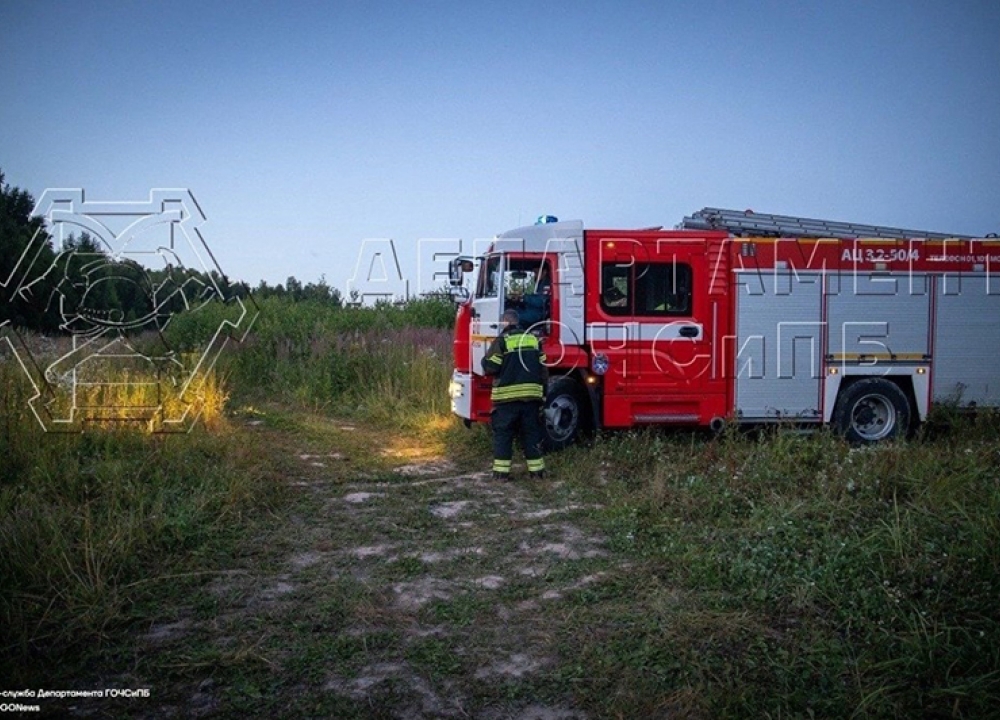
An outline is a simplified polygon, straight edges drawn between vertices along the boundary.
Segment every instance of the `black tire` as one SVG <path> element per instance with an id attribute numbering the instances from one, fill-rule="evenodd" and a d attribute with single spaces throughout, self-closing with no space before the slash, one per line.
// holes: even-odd
<path id="1" fill-rule="evenodd" d="M 547 450 L 560 450 L 572 445 L 589 426 L 590 410 L 587 394 L 578 382 L 570 378 L 561 378 L 552 383 L 547 392 L 543 413 L 543 422 L 544 444 Z"/>
<path id="2" fill-rule="evenodd" d="M 890 380 L 879 378 L 869 378 L 854 382 L 840 390 L 832 418 L 833 426 L 850 442 L 860 444 L 871 444 L 906 435 L 909 430 L 912 414 L 910 402 L 903 390 Z"/>

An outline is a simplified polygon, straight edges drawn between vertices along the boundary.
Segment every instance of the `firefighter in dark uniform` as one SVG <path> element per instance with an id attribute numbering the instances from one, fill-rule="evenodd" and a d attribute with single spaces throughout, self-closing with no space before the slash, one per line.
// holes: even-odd
<path id="1" fill-rule="evenodd" d="M 545 396 L 545 385 L 548 379 L 548 371 L 544 364 L 546 360 L 538 337 L 519 328 L 519 317 L 516 310 L 508 309 L 503 316 L 506 327 L 491 345 L 482 363 L 484 372 L 493 377 L 491 422 L 493 431 L 494 453 L 493 478 L 504 480 L 510 476 L 515 433 L 519 435 L 524 452 L 530 478 L 544 477 L 544 463 L 541 446 L 543 439 L 540 412 Z"/>

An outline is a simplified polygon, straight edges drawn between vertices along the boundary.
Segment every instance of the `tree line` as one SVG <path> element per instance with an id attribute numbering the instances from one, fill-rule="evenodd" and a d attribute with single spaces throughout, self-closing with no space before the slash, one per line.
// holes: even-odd
<path id="1" fill-rule="evenodd" d="M 316 282 L 303 283 L 292 276 L 283 284 L 270 285 L 263 280 L 253 289 L 244 281 L 233 281 L 217 271 L 208 272 L 178 267 L 148 269 L 131 259 L 113 257 L 99 240 L 85 232 L 67 237 L 57 248 L 42 218 L 31 216 L 36 202 L 29 192 L 8 184 L 0 169 L 0 327 L 9 322 L 16 327 L 46 333 L 86 333 L 89 329 L 115 327 L 126 332 L 162 326 L 171 316 L 214 300 L 228 301 L 237 298 L 282 298 L 297 302 L 308 301 L 336 307 L 344 306 L 343 296 L 322 277 Z"/>

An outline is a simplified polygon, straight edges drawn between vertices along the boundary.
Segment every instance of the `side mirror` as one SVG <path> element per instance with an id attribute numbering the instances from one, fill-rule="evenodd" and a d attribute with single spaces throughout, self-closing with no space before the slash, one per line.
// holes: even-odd
<path id="1" fill-rule="evenodd" d="M 464 273 L 473 271 L 474 265 L 473 261 L 467 258 L 458 257 L 453 259 L 449 263 L 449 284 L 453 287 L 462 287 L 464 280 Z"/>

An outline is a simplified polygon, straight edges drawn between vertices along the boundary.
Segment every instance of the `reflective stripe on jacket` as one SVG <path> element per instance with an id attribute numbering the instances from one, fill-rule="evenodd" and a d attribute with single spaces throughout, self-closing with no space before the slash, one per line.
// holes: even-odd
<path id="1" fill-rule="evenodd" d="M 529 400 L 544 401 L 544 388 L 548 373 L 545 365 L 546 357 L 536 336 L 518 329 L 504 332 L 492 343 L 482 364 L 485 373 L 494 377 L 491 398 L 494 403 Z"/>

